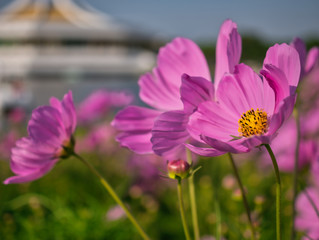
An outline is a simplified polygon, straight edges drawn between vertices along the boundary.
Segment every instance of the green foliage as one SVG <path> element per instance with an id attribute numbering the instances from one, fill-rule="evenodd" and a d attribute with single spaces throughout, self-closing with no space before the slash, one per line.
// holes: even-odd
<path id="1" fill-rule="evenodd" d="M 61 161 L 48 175 L 31 183 L 0 186 L 0 239 L 8 240 L 25 239 L 74 239 L 78 240 L 85 239 L 140 239 L 138 234 L 128 220 L 124 218 L 112 221 L 107 220 L 106 214 L 115 204 L 95 177 L 77 160 L 73 158 Z M 127 169 L 127 154 L 121 153 L 104 157 L 88 153 L 85 157 L 92 162 L 106 178 L 125 202 L 129 204 L 131 210 L 149 235 L 154 239 L 184 239 L 183 232 L 177 203 L 176 184 L 175 180 L 160 179 L 159 184 L 165 185 L 164 190 L 153 193 L 141 192 L 141 194 L 133 194 L 134 179 Z M 216 235 L 216 217 L 215 200 L 219 204 L 221 213 L 222 231 L 222 236 L 228 239 L 249 239 L 248 221 L 246 217 L 237 184 L 234 178 L 229 160 L 226 155 L 216 158 L 203 158 L 196 164 L 203 166 L 195 175 L 195 181 L 200 227 L 201 235 Z M 248 201 L 252 211 L 252 215 L 261 239 L 275 239 L 275 177 L 271 167 L 259 169 L 260 162 L 251 159 L 256 159 L 256 155 L 251 155 L 244 159 L 236 159 L 244 186 L 247 190 Z M 282 174 L 283 189 L 282 200 L 283 211 L 282 220 L 283 236 L 289 236 L 291 224 L 291 176 L 287 174 Z M 187 185 L 187 181 L 183 181 L 184 197 L 188 224 L 191 225 L 190 206 Z M 0 161 L 1 177 L 6 177 L 10 175 L 7 162 Z"/>

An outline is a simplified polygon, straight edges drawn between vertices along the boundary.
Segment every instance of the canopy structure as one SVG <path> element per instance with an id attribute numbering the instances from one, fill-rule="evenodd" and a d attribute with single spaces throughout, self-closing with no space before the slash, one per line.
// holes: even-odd
<path id="1" fill-rule="evenodd" d="M 119 23 L 109 16 L 101 13 L 84 4 L 80 5 L 70 0 L 17 0 L 0 10 L 0 65 L 1 77 L 7 79 L 20 77 L 44 79 L 50 77 L 60 78 L 75 72 L 79 75 L 99 76 L 99 78 L 109 75 L 137 75 L 150 69 L 154 62 L 155 57 L 151 47 L 156 40 L 153 35 L 127 25 Z"/>
<path id="2" fill-rule="evenodd" d="M 135 28 L 117 22 L 111 17 L 92 8 L 86 4 L 79 5 L 71 0 L 16 0 L 0 11 L 0 39 L 28 41 L 33 40 L 84 40 L 126 42 L 137 43 L 135 42 L 147 43 L 151 40 L 150 35 Z"/>

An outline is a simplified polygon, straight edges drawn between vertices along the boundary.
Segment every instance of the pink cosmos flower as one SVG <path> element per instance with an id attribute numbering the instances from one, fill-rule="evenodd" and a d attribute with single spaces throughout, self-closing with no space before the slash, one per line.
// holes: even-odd
<path id="1" fill-rule="evenodd" d="M 17 141 L 15 146 L 12 150 L 11 159 L 11 169 L 16 175 L 5 180 L 4 184 L 29 182 L 37 179 L 41 177 L 51 170 L 56 163 L 62 158 L 66 156 L 68 148 L 72 148 L 74 144 L 72 139 L 72 135 L 76 127 L 76 115 L 72 97 L 72 92 L 70 91 L 64 96 L 62 101 L 52 97 L 50 100 L 50 106 L 42 106 L 35 109 L 32 113 L 31 119 L 28 124 L 28 137 L 25 137 Z"/>
<path id="2" fill-rule="evenodd" d="M 186 73 L 193 76 L 201 76 L 195 79 L 201 86 L 197 89 L 200 91 L 195 97 L 197 101 L 202 101 L 213 97 L 213 91 L 208 91 L 204 90 L 204 99 L 200 95 L 202 92 L 200 88 L 204 87 L 210 83 L 211 79 L 207 63 L 203 54 L 200 49 L 195 43 L 188 39 L 182 38 L 177 38 L 159 50 L 157 66 L 153 71 L 142 76 L 139 81 L 140 89 L 140 96 L 143 101 L 155 109 L 151 109 L 142 107 L 131 106 L 118 113 L 114 119 L 113 124 L 118 130 L 122 131 L 117 138 L 121 145 L 127 147 L 133 151 L 142 154 L 155 152 L 169 160 L 177 159 L 184 154 L 184 148 L 183 144 L 189 137 L 186 127 L 190 113 L 194 110 L 194 106 L 195 102 L 191 101 L 184 112 L 184 105 L 181 99 L 180 90 L 182 82 L 182 75 Z M 237 31 L 237 25 L 230 20 L 226 20 L 223 24 L 220 31 L 217 44 L 216 73 L 214 77 L 218 79 L 226 72 L 232 72 L 235 64 L 238 64 L 241 53 L 241 39 Z M 174 127 L 166 130 L 167 124 Z"/>
<path id="3" fill-rule="evenodd" d="M 133 96 L 125 91 L 119 92 L 113 92 L 105 90 L 97 90 L 89 95 L 85 100 L 80 103 L 77 109 L 77 114 L 79 122 L 86 123 L 91 122 L 101 117 L 109 111 L 111 107 L 120 107 L 125 106 L 129 104 L 133 101 Z"/>
<path id="4" fill-rule="evenodd" d="M 217 150 L 234 153 L 248 152 L 254 147 L 264 144 L 269 144 L 276 135 L 277 131 L 284 122 L 288 119 L 292 112 L 296 98 L 295 91 L 299 80 L 300 72 L 300 63 L 299 56 L 296 50 L 286 44 L 276 45 L 268 50 L 264 61 L 264 65 L 261 71 L 263 79 L 258 75 L 249 67 L 243 64 L 236 65 L 233 74 L 225 74 L 219 83 L 215 96 L 216 101 L 208 101 L 200 103 L 196 111 L 191 117 L 188 128 L 191 135 L 199 141 L 201 140 Z M 189 148 L 196 153 L 206 155 L 202 149 L 189 145 Z M 190 88 L 184 94 L 192 95 L 194 91 Z"/>
<path id="5" fill-rule="evenodd" d="M 241 54 L 241 38 L 237 31 L 237 25 L 230 20 L 226 20 L 222 25 L 217 40 L 216 52 L 215 85 L 211 83 L 210 79 L 205 79 L 205 76 L 201 75 L 190 77 L 186 71 L 182 76 L 182 81 L 180 93 L 181 99 L 183 103 L 183 110 L 168 111 L 160 115 L 156 120 L 153 127 L 151 140 L 154 152 L 159 155 L 164 155 L 175 148 L 180 147 L 178 148 L 184 147 L 184 142 L 189 142 L 202 147 L 197 149 L 203 151 L 205 156 L 217 156 L 225 153 L 225 152 L 210 148 L 202 148 L 206 145 L 201 140 L 190 137 L 187 127 L 190 115 L 194 112 L 200 103 L 209 100 L 215 101 L 215 89 L 217 89 L 222 76 L 226 73 L 232 73 L 239 62 Z M 196 153 L 202 155 L 200 151 Z"/>
<path id="6" fill-rule="evenodd" d="M 308 236 L 312 239 L 319 239 L 319 218 L 316 213 L 310 201 L 305 192 L 301 192 L 297 198 L 296 203 L 297 216 L 295 220 L 295 226 L 298 230 L 303 231 L 305 231 L 307 235 Z M 311 199 L 317 208 L 318 210 L 319 208 L 319 194 L 318 189 L 314 188 L 310 188 L 306 189 L 308 195 Z M 305 239 L 309 239 L 306 237 L 302 238 Z"/>

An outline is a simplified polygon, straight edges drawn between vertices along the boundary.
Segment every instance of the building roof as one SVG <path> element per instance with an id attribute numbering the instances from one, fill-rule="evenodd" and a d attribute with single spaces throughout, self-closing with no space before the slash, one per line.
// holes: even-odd
<path id="1" fill-rule="evenodd" d="M 93 9 L 87 5 L 80 6 L 71 0 L 15 0 L 0 11 L 0 39 L 5 40 L 57 40 L 88 40 L 120 42 L 134 41 L 141 42 L 148 42 L 152 40 L 151 35 L 131 26 L 117 22 L 110 16 Z"/>

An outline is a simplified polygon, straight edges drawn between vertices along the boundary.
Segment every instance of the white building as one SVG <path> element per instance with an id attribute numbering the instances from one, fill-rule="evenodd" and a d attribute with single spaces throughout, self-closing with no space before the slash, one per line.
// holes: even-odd
<path id="1" fill-rule="evenodd" d="M 70 0 L 15 0 L 0 11 L 0 76 L 2 83 L 2 104 L 8 104 L 13 101 L 21 101 L 6 89 L 13 82 L 19 82 L 18 86 L 29 90 L 33 97 L 34 105 L 45 104 L 52 95 L 60 97 L 70 88 L 74 91 L 75 99 L 81 99 L 91 91 L 99 87 L 121 88 L 128 87 L 137 87 L 136 82 L 140 74 L 150 70 L 155 63 L 155 55 L 152 49 L 155 43 L 158 47 L 156 39 L 151 35 L 126 25 L 117 22 L 109 16 L 101 13 L 87 6 L 80 6 Z"/>

